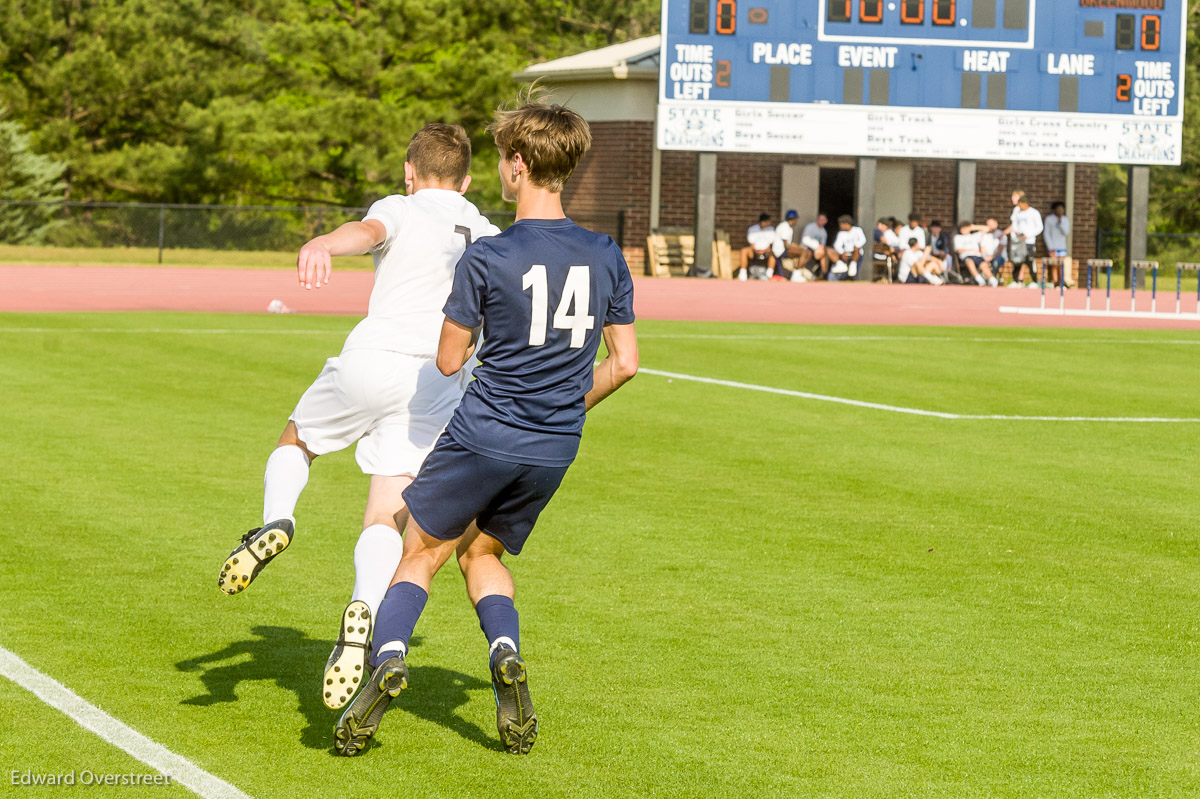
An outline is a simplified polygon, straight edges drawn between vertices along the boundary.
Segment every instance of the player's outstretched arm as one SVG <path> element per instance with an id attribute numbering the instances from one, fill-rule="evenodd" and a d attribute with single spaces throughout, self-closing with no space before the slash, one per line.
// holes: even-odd
<path id="1" fill-rule="evenodd" d="M 635 376 L 638 370 L 638 348 L 634 324 L 617 325 L 613 324 L 604 326 L 602 331 L 608 354 L 602 362 L 595 367 L 593 375 L 593 388 L 585 395 L 585 407 L 588 411 Z"/>
<path id="2" fill-rule="evenodd" d="M 298 276 L 299 283 L 307 289 L 317 288 L 329 282 L 331 271 L 331 257 L 362 254 L 368 252 L 386 239 L 386 230 L 381 222 L 371 220 L 345 223 L 330 233 L 313 238 L 300 249 L 297 260 Z"/>
<path id="3" fill-rule="evenodd" d="M 443 323 L 436 362 L 438 368 L 445 376 L 450 376 L 460 371 L 472 353 L 478 332 L 477 330 L 460 324 L 447 317 Z"/>

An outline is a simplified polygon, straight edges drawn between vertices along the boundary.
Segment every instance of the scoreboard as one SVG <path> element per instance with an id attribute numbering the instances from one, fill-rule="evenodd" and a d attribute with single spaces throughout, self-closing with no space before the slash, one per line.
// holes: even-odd
<path id="1" fill-rule="evenodd" d="M 1186 0 L 664 0 L 658 130 L 660 149 L 1141 164 L 1181 163 Z"/>

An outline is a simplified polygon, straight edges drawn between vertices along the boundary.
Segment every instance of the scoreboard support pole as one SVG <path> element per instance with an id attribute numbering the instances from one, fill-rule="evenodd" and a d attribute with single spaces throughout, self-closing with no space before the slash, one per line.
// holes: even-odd
<path id="1" fill-rule="evenodd" d="M 1132 266 L 1133 262 L 1147 260 L 1148 228 L 1149 176 L 1149 166 L 1129 166 L 1128 170 L 1127 231 L 1125 271 L 1125 288 L 1133 288 L 1132 281 L 1137 280 L 1141 288 L 1145 288 L 1145 270 L 1134 270 Z M 1141 271 L 1140 277 L 1136 271 Z"/>
<path id="2" fill-rule="evenodd" d="M 875 205 L 877 158 L 864 157 L 857 160 L 856 199 L 856 223 L 867 235 L 867 247 L 863 255 L 857 276 L 858 281 L 872 282 L 874 270 L 874 260 L 871 245 L 875 221 Z"/>
<path id="3" fill-rule="evenodd" d="M 712 243 L 714 239 L 717 177 L 717 154 L 712 152 L 699 152 L 697 156 L 697 189 L 695 215 L 695 241 L 694 260 L 690 276 L 705 278 L 712 277 Z"/>
<path id="4" fill-rule="evenodd" d="M 956 232 L 959 221 L 966 220 L 973 220 L 975 216 L 975 201 L 977 165 L 976 161 L 958 161 L 957 185 L 956 218 L 950 222 Z"/>

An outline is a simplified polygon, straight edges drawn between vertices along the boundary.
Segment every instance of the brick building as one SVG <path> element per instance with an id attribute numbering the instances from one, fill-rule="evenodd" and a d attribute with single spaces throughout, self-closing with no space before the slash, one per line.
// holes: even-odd
<path id="1" fill-rule="evenodd" d="M 517 78 L 538 81 L 550 89 L 555 100 L 578 110 L 591 124 L 594 145 L 567 186 L 564 198 L 568 214 L 618 237 L 635 274 L 644 266 L 644 241 L 652 228 L 693 225 L 695 217 L 697 157 L 694 152 L 660 151 L 654 146 L 659 72 L 659 36 L 652 36 L 527 67 Z M 1073 223 L 1071 250 L 1076 259 L 1095 257 L 1097 212 L 1098 168 L 1091 164 L 1065 164 L 1006 161 L 961 163 L 950 159 L 879 159 L 876 163 L 874 215 L 904 217 L 912 210 L 952 228 L 963 205 L 957 190 L 967 167 L 974 171 L 975 197 L 966 197 L 975 222 L 993 216 L 1006 223 L 1011 208 L 1011 190 L 1024 189 L 1032 204 L 1046 214 L 1053 201 L 1063 200 Z M 735 247 L 742 245 L 741 234 L 763 212 L 778 214 L 795 207 L 806 223 L 821 209 L 833 220 L 842 213 L 855 214 L 858 161 L 854 156 L 747 154 L 722 153 L 717 156 L 716 228 L 730 232 Z M 873 227 L 874 219 L 859 221 L 866 231 Z"/>

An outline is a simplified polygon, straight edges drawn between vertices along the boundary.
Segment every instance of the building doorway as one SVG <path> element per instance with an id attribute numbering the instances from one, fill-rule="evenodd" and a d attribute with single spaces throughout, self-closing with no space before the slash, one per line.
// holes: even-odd
<path id="1" fill-rule="evenodd" d="M 819 174 L 818 199 L 819 210 L 825 213 L 828 218 L 827 229 L 830 243 L 834 241 L 839 230 L 837 219 L 843 214 L 855 216 L 855 198 L 856 168 L 821 167 Z M 873 228 L 873 220 L 856 220 L 858 226 L 865 231 Z"/>

